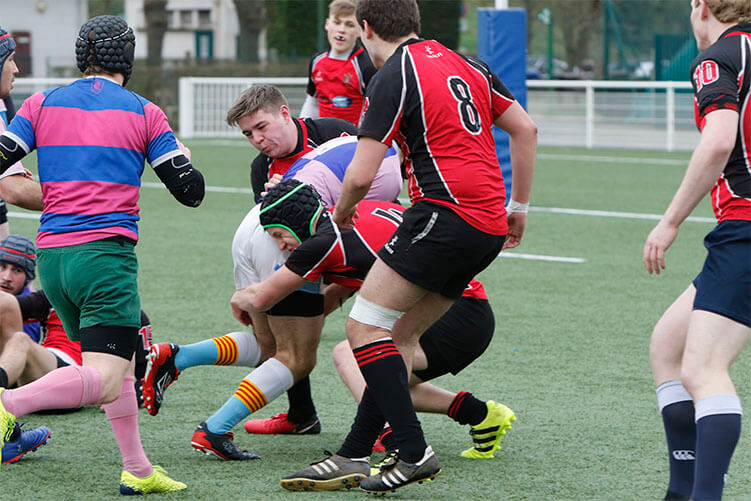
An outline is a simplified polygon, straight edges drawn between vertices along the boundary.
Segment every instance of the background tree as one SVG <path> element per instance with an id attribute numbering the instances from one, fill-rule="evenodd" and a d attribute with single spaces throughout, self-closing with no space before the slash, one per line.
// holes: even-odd
<path id="1" fill-rule="evenodd" d="M 459 0 L 419 0 L 419 4 L 421 19 L 422 37 L 426 39 L 436 39 L 447 47 L 456 50 L 459 46 L 459 19 L 462 2 Z"/>
<path id="2" fill-rule="evenodd" d="M 254 63 L 259 61 L 259 41 L 261 32 L 266 24 L 266 12 L 264 0 L 233 0 L 238 17 L 239 27 L 238 52 L 237 56 L 240 61 Z"/>
<path id="3" fill-rule="evenodd" d="M 124 11 L 124 0 L 88 0 L 89 17 L 93 17 L 101 15 L 122 15 Z"/>
<path id="4" fill-rule="evenodd" d="M 150 66 L 157 66 L 161 65 L 163 40 L 168 25 L 167 0 L 144 0 L 144 13 L 146 24 L 147 48 L 147 64 Z"/>
<path id="5" fill-rule="evenodd" d="M 278 57 L 282 59 L 296 58 L 309 59 L 317 50 L 317 34 L 318 24 L 324 22 L 324 18 L 318 19 L 318 2 L 307 0 L 266 0 L 267 24 L 267 41 L 269 47 L 275 49 Z"/>

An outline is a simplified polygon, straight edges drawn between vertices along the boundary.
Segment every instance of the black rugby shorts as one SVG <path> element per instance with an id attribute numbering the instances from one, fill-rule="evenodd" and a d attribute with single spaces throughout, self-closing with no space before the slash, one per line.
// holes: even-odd
<path id="1" fill-rule="evenodd" d="M 487 348 L 491 341 L 495 326 L 493 313 L 488 301 L 483 299 L 462 297 L 453 304 L 451 308 L 422 335 L 419 340 L 420 345 L 426 356 L 428 364 L 427 368 L 422 370 L 413 370 L 413 373 L 424 382 L 449 373 L 457 374 L 481 355 Z"/>
<path id="2" fill-rule="evenodd" d="M 379 250 L 378 255 L 385 263 L 405 279 L 429 291 L 438 293 L 450 299 L 458 299 L 471 279 L 487 267 L 500 253 L 505 236 L 492 235 L 478 230 L 470 225 L 449 208 L 430 202 L 420 201 L 404 212 L 403 221 L 390 240 Z"/>

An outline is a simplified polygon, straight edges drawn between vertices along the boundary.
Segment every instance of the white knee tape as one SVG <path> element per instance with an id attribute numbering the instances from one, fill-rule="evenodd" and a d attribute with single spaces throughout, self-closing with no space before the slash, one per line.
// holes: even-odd
<path id="1" fill-rule="evenodd" d="M 405 313 L 384 307 L 365 299 L 358 295 L 352 308 L 349 317 L 361 323 L 381 328 L 386 330 L 391 331 L 395 322 Z"/>

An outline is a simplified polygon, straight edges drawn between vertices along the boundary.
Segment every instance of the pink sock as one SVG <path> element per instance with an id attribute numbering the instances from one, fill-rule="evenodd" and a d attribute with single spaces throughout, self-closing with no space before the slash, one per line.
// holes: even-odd
<path id="1" fill-rule="evenodd" d="M 101 392 L 101 376 L 96 369 L 85 366 L 67 366 L 53 371 L 33 382 L 16 389 L 3 391 L 0 397 L 6 410 L 15 416 L 19 417 L 39 410 L 76 408 L 86 405 L 94 404 L 99 400 Z"/>
<path id="2" fill-rule="evenodd" d="M 138 406 L 134 387 L 135 377 L 125 377 L 121 394 L 119 398 L 113 402 L 102 406 L 109 420 L 122 455 L 123 468 L 137 477 L 142 478 L 149 476 L 154 471 L 142 447 L 138 425 Z"/>

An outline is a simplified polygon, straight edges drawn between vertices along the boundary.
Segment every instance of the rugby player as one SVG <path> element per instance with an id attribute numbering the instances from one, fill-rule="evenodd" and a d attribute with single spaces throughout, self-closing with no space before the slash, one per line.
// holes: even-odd
<path id="1" fill-rule="evenodd" d="M 40 92 L 26 99 L 6 131 L 0 137 L 0 173 L 36 148 L 44 206 L 37 242 L 41 284 L 71 340 L 81 340 L 83 366 L 64 366 L 18 389 L 0 390 L 0 446 L 17 417 L 40 410 L 76 407 L 102 403 L 124 461 L 119 485 L 121 494 L 161 493 L 185 489 L 187 485 L 169 478 L 161 467 L 153 466 L 143 450 L 137 422 L 138 406 L 134 385 L 134 353 L 139 339 L 140 315 L 136 253 L 139 187 L 145 159 L 178 202 L 196 208 L 204 197 L 204 177 L 190 164 L 190 151 L 177 141 L 161 108 L 125 88 L 133 67 L 135 36 L 123 19 L 114 16 L 98 16 L 87 21 L 79 31 L 75 46 L 77 66 L 85 76 L 69 85 Z"/>
<path id="2" fill-rule="evenodd" d="M 266 182 L 276 174 L 283 175 L 295 161 L 325 142 L 336 137 L 347 135 L 356 135 L 357 129 L 353 124 L 334 118 L 293 118 L 287 100 L 278 88 L 265 84 L 257 84 L 243 91 L 228 112 L 226 118 L 228 125 L 239 127 L 250 143 L 259 153 L 251 163 L 251 186 L 256 204 L 260 201 Z"/>
<path id="3" fill-rule="evenodd" d="M 187 368 L 198 365 L 237 365 L 257 368 L 247 375 L 237 390 L 219 410 L 198 426 L 193 435 L 191 445 L 198 450 L 225 460 L 245 460 L 257 458 L 256 454 L 237 447 L 231 429 L 244 418 L 268 404 L 285 391 L 297 391 L 294 397 L 289 394 L 289 411 L 269 418 L 249 421 L 244 428 L 249 432 L 259 434 L 304 434 L 319 433 L 321 428 L 310 394 L 308 375 L 316 364 L 316 352 L 323 323 L 324 300 L 318 283 L 309 283 L 292 293 L 266 312 L 252 312 L 241 317 L 243 325 L 252 325 L 253 332 L 236 332 L 188 345 L 161 343 L 152 347 L 144 387 L 145 405 L 154 416 L 161 407 L 165 390 Z M 259 221 L 260 205 L 256 205 L 246 216 L 236 231 L 232 246 L 236 289 L 242 290 L 271 276 L 277 268 L 283 265 L 289 253 L 279 246 L 264 230 Z M 354 154 L 357 143 L 356 136 L 344 136 L 327 142 L 302 157 L 289 168 L 285 174 L 310 181 L 334 201 L 338 195 L 345 169 Z M 398 196 L 402 185 L 399 153 L 391 147 L 384 158 L 367 198 L 392 200 Z"/>
<path id="4" fill-rule="evenodd" d="M 659 408 L 662 414 L 668 449 L 670 476 L 665 500 L 721 500 L 729 464 L 741 432 L 742 405 L 728 371 L 751 335 L 751 156 L 751 106 L 751 3 L 747 0 L 692 0 L 690 19 L 699 54 L 690 66 L 694 91 L 696 123 L 701 132 L 700 141 L 689 162 L 684 178 L 660 221 L 647 237 L 643 252 L 643 262 L 648 272 L 658 274 L 666 267 L 665 255 L 678 233 L 680 225 L 709 192 L 718 225 L 703 240 L 708 252 L 702 271 L 663 314 L 652 332 L 650 355 Z"/>
<path id="5" fill-rule="evenodd" d="M 368 456 L 386 420 L 391 424 L 400 457 L 376 475 L 365 478 L 360 486 L 370 493 L 384 493 L 414 482 L 434 478 L 440 471 L 439 461 L 425 440 L 410 397 L 408 378 L 419 336 L 451 307 L 470 281 L 496 258 L 501 249 L 514 247 L 520 244 L 525 225 L 535 161 L 537 126 L 484 62 L 457 54 L 436 41 L 419 39 L 420 21 L 417 0 L 359 0 L 356 13 L 364 45 L 378 70 L 366 89 L 367 108 L 360 124 L 358 149 L 346 173 L 341 194 L 332 215 L 334 223 L 345 228 L 352 226 L 359 202 L 369 186 L 386 149 L 395 139 L 406 156 L 411 204 L 393 238 L 382 247 L 355 300 L 347 326 L 347 336 L 367 384 L 352 430 L 337 454 L 338 467 Z M 508 211 L 504 209 L 505 188 L 494 146 L 492 124 L 509 133 L 513 181 Z M 373 350 L 383 352 L 383 357 L 362 357 Z"/>
<path id="6" fill-rule="evenodd" d="M 315 281 L 322 277 L 331 282 L 329 289 L 337 289 L 326 304 L 336 304 L 340 297 L 358 289 L 375 259 L 375 253 L 389 240 L 401 221 L 404 207 L 390 202 L 365 201 L 360 204 L 360 212 L 353 229 L 340 230 L 333 225 L 316 191 L 294 179 L 283 182 L 269 192 L 262 205 L 260 219 L 267 232 L 275 238 L 280 246 L 292 251 L 285 264 L 266 280 L 237 292 L 231 300 L 236 317 L 244 312 L 263 311 L 270 308 L 307 280 Z M 455 305 L 424 334 L 416 353 L 419 363 L 415 366 L 411 383 L 422 410 L 445 413 L 461 424 L 471 424 L 476 445 L 461 454 L 470 458 L 491 458 L 515 418 L 510 408 L 494 402 L 482 402 L 467 392 L 453 393 L 422 383 L 449 372 L 457 373 L 479 356 L 488 346 L 494 330 L 493 315 L 482 285 L 473 279 Z M 281 486 L 291 490 L 332 490 L 354 486 L 369 470 L 367 460 L 344 462 L 344 468 L 339 468 L 335 456 L 282 479 Z M 351 376 L 354 361 L 339 352 L 335 357 L 340 373 L 346 373 L 358 401 L 365 384 Z M 320 473 L 336 471 L 335 477 Z M 375 352 L 368 356 L 378 357 Z"/>
<path id="7" fill-rule="evenodd" d="M 300 115 L 306 118 L 331 117 L 343 119 L 357 125 L 364 109 L 365 101 L 364 96 L 366 87 L 376 70 L 364 49 L 356 44 L 360 31 L 355 14 L 355 0 L 333 0 L 329 5 L 329 15 L 324 24 L 330 48 L 313 55 L 309 66 L 308 75 L 307 95 Z"/>

